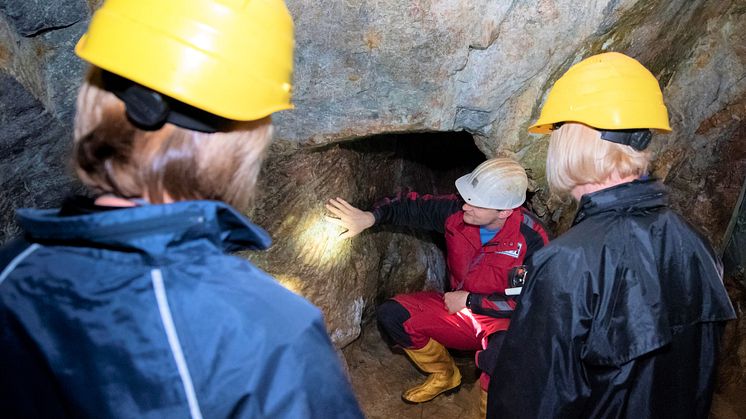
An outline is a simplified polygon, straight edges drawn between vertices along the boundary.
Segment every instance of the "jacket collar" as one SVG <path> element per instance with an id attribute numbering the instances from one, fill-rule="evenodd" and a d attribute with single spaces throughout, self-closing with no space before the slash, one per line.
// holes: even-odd
<path id="1" fill-rule="evenodd" d="M 625 183 L 584 195 L 581 198 L 573 224 L 574 225 L 589 217 L 609 211 L 631 213 L 668 205 L 667 204 L 667 190 L 661 182 L 655 179 L 649 178 Z"/>
<path id="2" fill-rule="evenodd" d="M 207 240 L 227 252 L 242 250 L 264 250 L 272 243 L 269 235 L 229 205 L 218 201 L 185 201 L 170 204 L 158 205 L 146 205 L 96 213 L 61 217 L 58 210 L 21 209 L 17 211 L 18 221 L 31 241 L 54 243 L 77 243 L 112 248 L 137 250 L 152 254 L 164 253 L 168 247 L 195 240 Z"/>

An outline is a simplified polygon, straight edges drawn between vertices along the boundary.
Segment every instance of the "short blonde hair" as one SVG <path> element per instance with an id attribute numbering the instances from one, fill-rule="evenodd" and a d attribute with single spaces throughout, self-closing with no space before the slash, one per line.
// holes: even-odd
<path id="1" fill-rule="evenodd" d="M 133 125 L 127 118 L 123 102 L 101 87 L 100 70 L 93 68 L 79 91 L 75 121 L 73 164 L 78 177 L 96 193 L 109 193 L 126 198 L 147 197 L 151 203 L 163 203 L 167 196 L 174 200 L 208 199 L 224 201 L 244 211 L 249 205 L 264 156 L 272 135 L 272 126 L 269 116 L 258 121 L 238 122 L 226 132 L 206 133 L 194 131 L 167 124 L 155 131 L 144 131 Z"/>
<path id="2" fill-rule="evenodd" d="M 551 189 L 558 194 L 566 194 L 572 191 L 576 186 L 595 183 L 602 183 L 616 176 L 622 178 L 633 175 L 640 176 L 647 172 L 651 156 L 649 151 L 637 151 L 629 146 L 615 143 L 601 139 L 599 131 L 579 123 L 565 123 L 559 129 L 555 129 L 551 135 L 547 157 L 546 171 L 547 179 Z"/>

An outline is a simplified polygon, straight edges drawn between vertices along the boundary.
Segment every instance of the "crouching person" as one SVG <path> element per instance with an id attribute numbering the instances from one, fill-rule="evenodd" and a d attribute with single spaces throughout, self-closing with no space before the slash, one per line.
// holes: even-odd
<path id="1" fill-rule="evenodd" d="M 525 171 L 517 162 L 502 157 L 484 161 L 472 172 L 455 181 L 460 196 L 438 196 L 411 194 L 384 201 L 371 211 L 361 211 L 341 199 L 331 200 L 327 207 L 337 218 L 332 220 L 349 231 L 344 236 L 351 237 L 374 225 L 389 224 L 423 229 L 445 233 L 451 292 L 442 293 L 429 291 L 398 295 L 377 307 L 377 318 L 383 329 L 395 343 L 402 347 L 414 363 L 429 376 L 423 383 L 405 391 L 402 396 L 405 401 L 413 403 L 428 402 L 440 394 L 457 388 L 461 383 L 461 375 L 447 348 L 472 351 L 477 350 L 476 364 L 483 371 L 480 379 L 482 413 L 486 408 L 486 390 L 504 332 L 508 327 L 515 304 L 516 292 L 508 283 L 509 276 L 548 241 L 548 235 L 536 217 L 523 207 L 528 183 Z"/>

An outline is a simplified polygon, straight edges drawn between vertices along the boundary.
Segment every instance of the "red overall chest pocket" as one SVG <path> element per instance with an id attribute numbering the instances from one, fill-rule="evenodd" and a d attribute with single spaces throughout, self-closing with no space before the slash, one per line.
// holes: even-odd
<path id="1" fill-rule="evenodd" d="M 524 258 L 525 248 L 525 243 L 518 241 L 500 241 L 489 243 L 482 248 L 472 261 L 467 276 L 464 287 L 468 291 L 482 294 L 501 293 L 507 288 L 507 279 L 509 271 L 514 267 L 522 264 Z"/>

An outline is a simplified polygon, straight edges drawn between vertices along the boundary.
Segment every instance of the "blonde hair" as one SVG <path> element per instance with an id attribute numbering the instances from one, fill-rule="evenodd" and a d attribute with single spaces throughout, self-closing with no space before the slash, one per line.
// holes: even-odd
<path id="1" fill-rule="evenodd" d="M 551 189 L 558 194 L 567 194 L 577 186 L 586 184 L 603 183 L 615 177 L 622 178 L 629 176 L 640 176 L 646 173 L 650 160 L 650 151 L 636 151 L 629 146 L 602 140 L 599 131 L 579 123 L 567 123 L 552 132 L 547 155 L 546 174 Z"/>
<path id="2" fill-rule="evenodd" d="M 249 205 L 264 156 L 272 135 L 272 126 L 269 116 L 258 121 L 238 122 L 227 132 L 206 133 L 194 131 L 167 124 L 155 131 L 144 131 L 133 125 L 126 117 L 124 104 L 116 96 L 100 87 L 100 70 L 93 69 L 79 91 L 75 121 L 73 163 L 77 176 L 96 193 L 109 193 L 126 198 L 147 197 L 151 203 L 163 203 L 167 197 L 176 201 L 196 199 L 221 200 L 243 211 Z"/>

